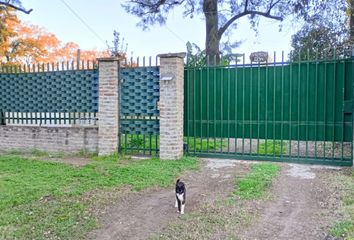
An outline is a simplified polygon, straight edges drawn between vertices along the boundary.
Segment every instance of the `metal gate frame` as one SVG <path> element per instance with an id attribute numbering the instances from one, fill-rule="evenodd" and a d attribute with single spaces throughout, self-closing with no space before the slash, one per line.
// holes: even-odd
<path id="1" fill-rule="evenodd" d="M 244 56 L 241 63 L 233 66 L 194 67 L 185 67 L 185 84 L 184 130 L 186 150 L 189 154 L 204 157 L 231 158 L 249 160 L 288 162 L 349 166 L 353 166 L 353 139 L 354 129 L 353 125 L 354 65 L 354 58 L 348 59 L 311 60 L 285 63 L 283 54 L 281 62 L 274 62 L 270 64 L 246 64 Z"/>
<path id="2" fill-rule="evenodd" d="M 157 155 L 159 151 L 159 112 L 158 108 L 159 96 L 159 67 L 155 66 L 151 66 L 151 60 L 150 62 L 150 66 L 141 66 L 123 67 L 119 69 L 119 76 L 120 82 L 119 91 L 119 118 L 119 152 L 128 153 L 142 155 Z"/>

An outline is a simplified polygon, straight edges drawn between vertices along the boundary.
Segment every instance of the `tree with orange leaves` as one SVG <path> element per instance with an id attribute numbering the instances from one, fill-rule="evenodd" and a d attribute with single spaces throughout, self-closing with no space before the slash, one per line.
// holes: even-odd
<path id="1" fill-rule="evenodd" d="M 2 55 L 6 58 L 8 50 L 10 46 L 10 39 L 15 36 L 17 34 L 14 28 L 14 26 L 18 24 L 19 20 L 16 15 L 15 15 L 13 10 L 7 9 L 6 7 L 0 6 L 0 59 Z"/>
<path id="2" fill-rule="evenodd" d="M 78 44 L 71 42 L 63 43 L 55 36 L 57 35 L 48 32 L 43 28 L 36 25 L 24 24 L 18 19 L 13 10 L 0 5 L 0 64 L 23 64 L 44 63 L 64 61 L 77 61 L 77 50 L 80 48 Z M 110 54 L 106 51 L 90 50 L 80 50 L 80 60 L 94 60 L 98 57 L 107 56 Z"/>

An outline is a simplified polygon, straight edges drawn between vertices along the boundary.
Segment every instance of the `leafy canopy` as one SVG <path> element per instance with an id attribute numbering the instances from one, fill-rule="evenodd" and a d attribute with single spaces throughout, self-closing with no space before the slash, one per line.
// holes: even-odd
<path id="1" fill-rule="evenodd" d="M 218 45 L 223 45 L 220 41 L 223 36 L 227 37 L 224 42 L 224 46 L 229 46 L 236 42 L 231 42 L 230 35 L 231 31 L 237 28 L 237 20 L 244 17 L 248 18 L 254 30 L 256 30 L 261 17 L 282 21 L 286 17 L 292 14 L 298 17 L 307 15 L 307 8 L 313 3 L 314 7 L 317 0 L 148 0 L 131 0 L 122 5 L 127 12 L 139 17 L 141 21 L 137 24 L 144 29 L 147 29 L 151 26 L 158 24 L 162 25 L 166 23 L 170 12 L 175 8 L 180 7 L 184 9 L 183 16 L 192 18 L 197 15 L 204 15 L 206 24 L 208 24 L 210 14 L 217 18 L 216 21 L 211 19 L 213 26 L 206 29 L 206 50 L 208 53 L 208 34 L 212 32 L 211 41 L 216 40 Z"/>
<path id="2" fill-rule="evenodd" d="M 350 42 L 349 35 L 350 25 L 347 24 L 349 15 L 347 14 L 350 7 L 348 3 L 353 0 L 327 0 L 319 2 L 314 8 L 314 11 L 306 13 L 306 17 L 302 27 L 298 32 L 293 35 L 291 45 L 293 49 L 290 55 L 290 59 L 294 61 L 299 60 L 308 60 L 331 58 L 338 56 L 344 56 L 349 54 L 348 48 L 350 48 Z"/>

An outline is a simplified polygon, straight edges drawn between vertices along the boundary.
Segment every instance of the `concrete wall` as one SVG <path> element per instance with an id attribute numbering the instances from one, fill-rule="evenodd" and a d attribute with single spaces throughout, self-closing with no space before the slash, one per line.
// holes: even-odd
<path id="1" fill-rule="evenodd" d="M 23 150 L 36 149 L 51 152 L 78 152 L 82 150 L 93 152 L 98 152 L 98 127 L 48 127 L 26 126 L 4 126 L 0 126 L 0 150 L 6 150 L 19 149 Z"/>

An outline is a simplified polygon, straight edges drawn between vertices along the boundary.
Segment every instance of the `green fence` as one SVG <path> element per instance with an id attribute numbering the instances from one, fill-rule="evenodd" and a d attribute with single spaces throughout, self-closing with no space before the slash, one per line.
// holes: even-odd
<path id="1" fill-rule="evenodd" d="M 325 61 L 308 61 L 292 63 L 255 64 L 219 67 L 185 67 L 185 88 L 184 135 L 187 136 L 188 152 L 202 156 L 232 157 L 246 159 L 305 162 L 344 165 L 352 165 L 352 126 L 354 62 L 351 58 Z"/>
<path id="2" fill-rule="evenodd" d="M 129 153 L 149 155 L 157 154 L 159 150 L 159 112 L 158 108 L 159 94 L 159 67 L 143 67 L 121 68 L 119 73 L 121 82 L 120 85 L 120 98 L 119 102 L 120 108 L 120 118 L 119 122 L 120 128 L 120 144 L 119 149 L 124 152 L 129 152 Z"/>
<path id="3" fill-rule="evenodd" d="M 43 66 L 43 69 L 33 69 L 33 71 L 42 71 L 40 72 L 24 72 L 31 70 L 28 68 L 1 68 L 0 75 L 0 122 L 3 124 L 32 124 L 36 125 L 57 124 L 75 124 L 79 121 L 89 122 L 91 123 L 96 122 L 96 116 L 98 109 L 98 69 L 72 70 L 62 70 L 54 71 L 54 64 L 52 70 L 44 69 L 44 65 L 38 65 L 38 67 Z"/>

